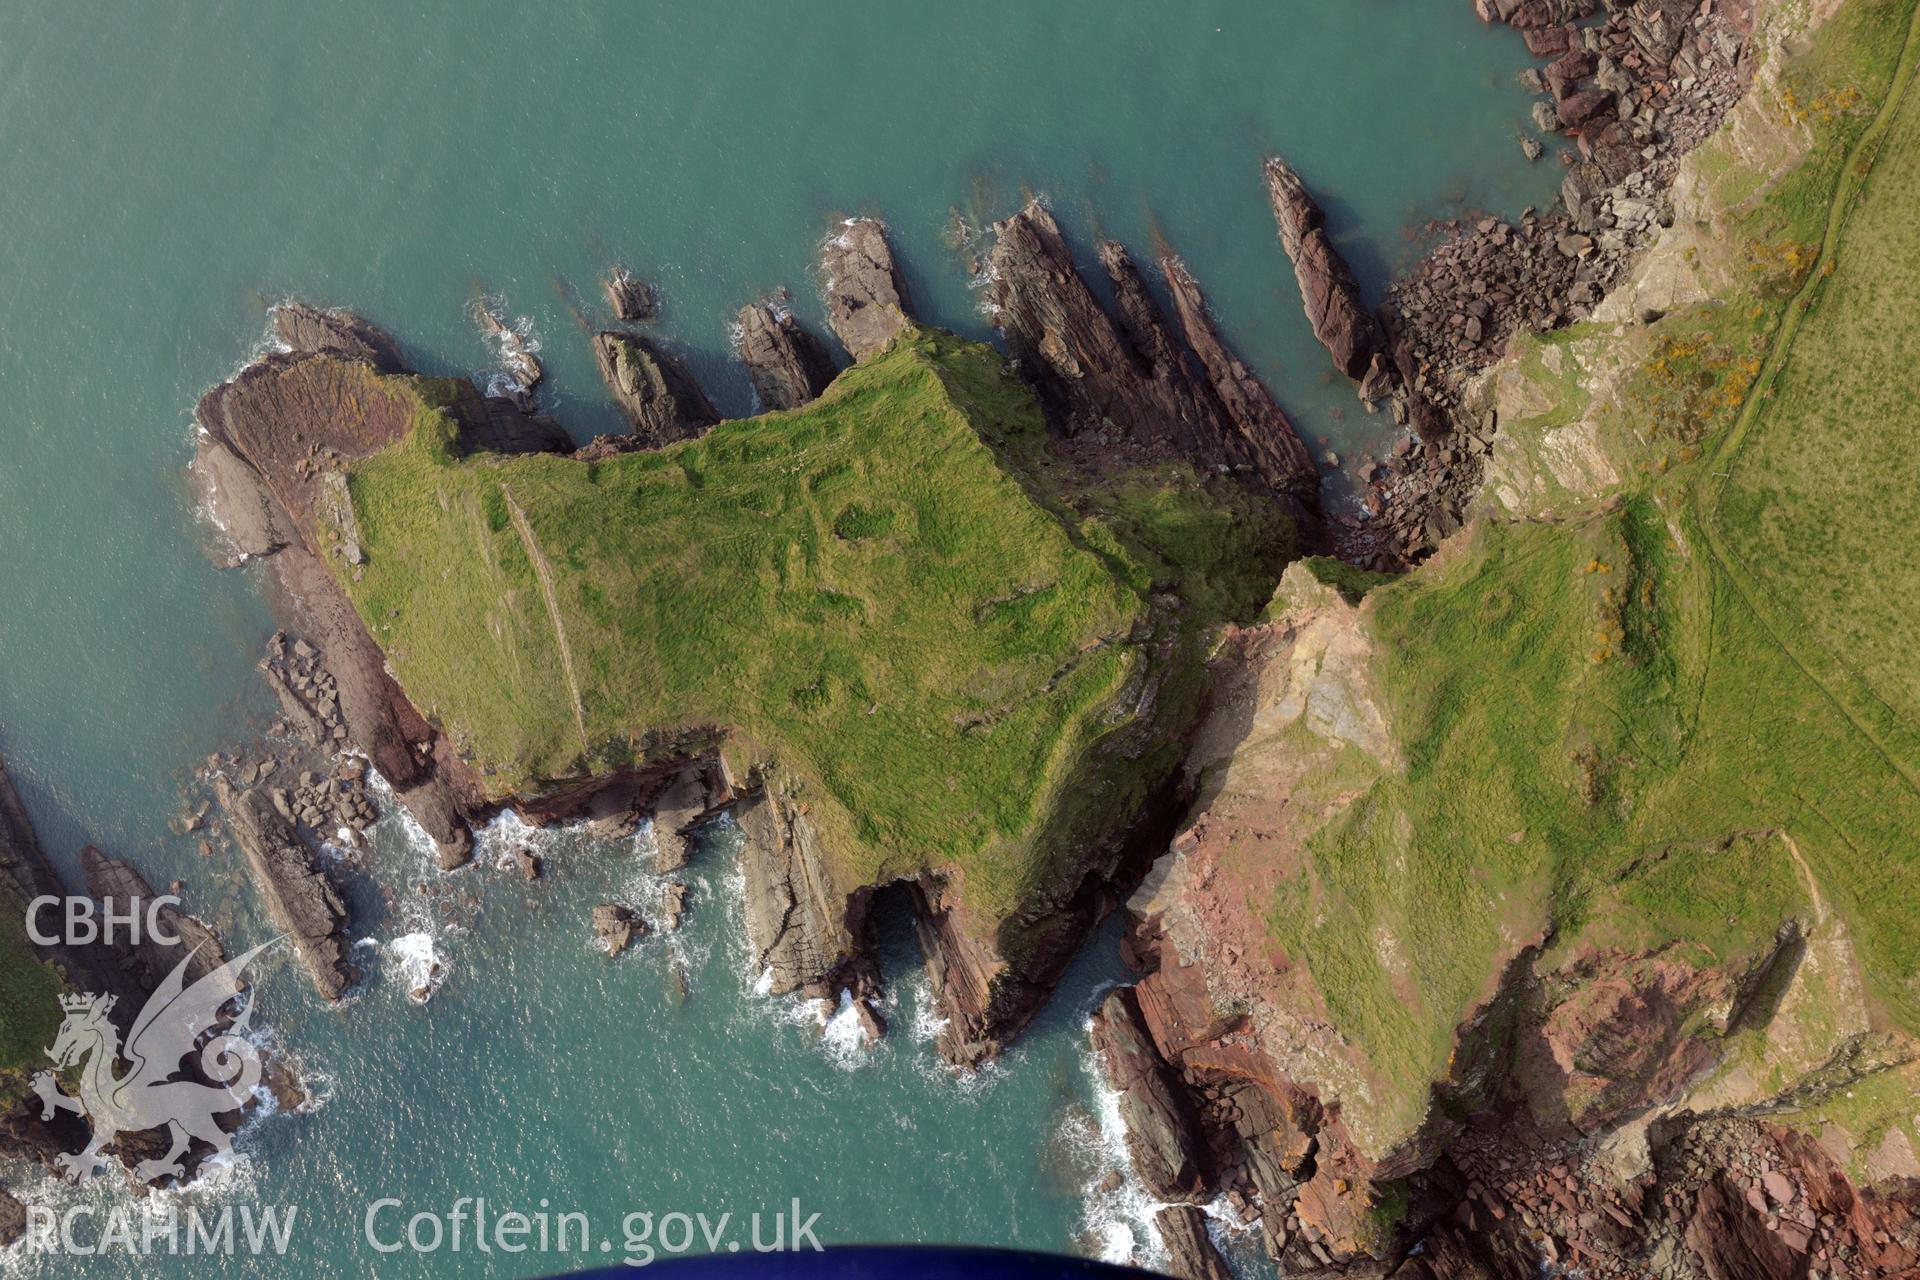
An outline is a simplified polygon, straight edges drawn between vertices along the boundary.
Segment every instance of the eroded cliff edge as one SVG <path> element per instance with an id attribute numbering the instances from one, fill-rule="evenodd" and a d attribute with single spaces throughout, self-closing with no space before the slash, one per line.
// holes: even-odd
<path id="1" fill-rule="evenodd" d="M 1541 83 L 1614 141 L 1626 177 L 1599 191 L 1605 137 L 1585 142 L 1551 248 L 1565 264 L 1524 278 L 1549 301 L 1444 310 L 1414 368 L 1448 432 L 1385 482 L 1428 505 L 1403 578 L 1320 560 L 1291 568 L 1265 617 L 1221 648 L 1212 709 L 1187 763 L 1201 801 L 1129 907 L 1139 983 L 1103 1006 L 1093 1026 L 1127 1116 L 1135 1170 L 1168 1200 L 1226 1199 L 1229 1215 L 1255 1221 L 1287 1274 L 1729 1276 L 1902 1275 L 1920 1261 L 1920 1163 L 1915 1162 L 1919 961 L 1900 921 L 1916 888 L 1913 705 L 1890 653 L 1911 649 L 1904 623 L 1876 600 L 1908 575 L 1876 502 L 1837 514 L 1802 468 L 1875 493 L 1911 474 L 1904 369 L 1869 354 L 1910 325 L 1872 281 L 1908 272 L 1920 113 L 1910 99 L 1913 5 L 1773 6 L 1750 43 L 1743 7 L 1619 5 L 1590 25 L 1575 5 L 1488 6 L 1555 62 Z M 1497 243 L 1528 231 L 1491 221 L 1444 244 L 1387 315 L 1446 275 L 1483 300 L 1512 282 L 1460 263 L 1519 261 Z M 1843 569 L 1812 550 L 1832 541 L 1855 548 Z M 1835 413 L 1836 396 L 1876 415 Z"/>

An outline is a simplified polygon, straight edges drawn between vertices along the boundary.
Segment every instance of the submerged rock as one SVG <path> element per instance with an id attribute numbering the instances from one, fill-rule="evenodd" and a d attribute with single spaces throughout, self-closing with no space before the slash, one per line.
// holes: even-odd
<path id="1" fill-rule="evenodd" d="M 663 890 L 662 907 L 666 920 L 665 929 L 670 932 L 677 930 L 687 909 L 689 886 L 680 880 L 669 880 Z"/>
<path id="2" fill-rule="evenodd" d="M 764 408 L 776 411 L 798 408 L 818 397 L 834 377 L 834 366 L 824 347 L 779 302 L 761 301 L 742 308 L 738 314 L 735 347 Z"/>
<path id="3" fill-rule="evenodd" d="M 488 299 L 476 299 L 471 308 L 471 314 L 482 333 L 496 349 L 502 370 L 511 386 L 514 399 L 524 407 L 530 405 L 531 395 L 544 378 L 544 370 L 526 336 L 509 324 Z"/>
<path id="4" fill-rule="evenodd" d="M 821 269 L 829 325 L 857 362 L 887 347 L 911 322 L 911 308 L 904 279 L 897 270 L 883 223 L 871 218 L 848 219 L 839 233 L 826 241 L 822 251 Z"/>
<path id="5" fill-rule="evenodd" d="M 635 445 L 652 448 L 699 436 L 720 420 L 718 414 L 698 383 L 682 364 L 651 340 L 640 335 L 612 330 L 594 334 L 593 347 L 599 370 L 620 409 L 632 425 Z"/>
<path id="6" fill-rule="evenodd" d="M 853 1000 L 854 1013 L 867 1043 L 876 1043 L 885 1036 L 887 1027 L 884 1017 L 865 998 L 857 997 Z"/>

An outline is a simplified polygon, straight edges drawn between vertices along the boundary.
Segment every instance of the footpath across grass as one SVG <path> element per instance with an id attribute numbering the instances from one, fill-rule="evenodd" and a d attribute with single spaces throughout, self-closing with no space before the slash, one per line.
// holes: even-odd
<path id="1" fill-rule="evenodd" d="M 1406 580 L 1372 587 L 1367 608 L 1405 773 L 1386 771 L 1312 841 L 1304 868 L 1278 883 L 1265 909 L 1276 943 L 1305 959 L 1327 1010 L 1372 1068 L 1375 1112 L 1414 1126 L 1453 1059 L 1455 1030 L 1487 999 L 1507 958 L 1542 941 L 1542 969 L 1591 948 L 1651 951 L 1736 972 L 1767 953 L 1787 920 L 1812 921 L 1818 891 L 1851 938 L 1876 1026 L 1920 1034 L 1920 836 L 1920 625 L 1911 604 L 1920 588 L 1913 530 L 1920 519 L 1920 322 L 1909 303 L 1920 283 L 1920 93 L 1899 97 L 1912 0 L 1857 0 L 1785 76 L 1818 141 L 1796 169 L 1729 216 L 1730 225 L 1801 248 L 1753 276 L 1751 290 L 1663 320 L 1681 354 L 1643 369 L 1619 403 L 1672 410 L 1631 425 L 1641 451 L 1612 459 L 1622 480 L 1612 501 L 1552 522 L 1483 521 Z M 1687 396 L 1657 396 L 1661 377 Z M 1722 346 L 1743 358 L 1700 358 Z"/>

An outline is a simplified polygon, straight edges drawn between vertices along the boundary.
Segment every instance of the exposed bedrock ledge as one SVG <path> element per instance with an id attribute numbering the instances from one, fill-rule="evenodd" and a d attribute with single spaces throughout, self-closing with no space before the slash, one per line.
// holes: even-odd
<path id="1" fill-rule="evenodd" d="M 853 218 L 822 245 L 821 274 L 829 325 L 856 361 L 863 360 L 886 348 L 910 323 L 912 311 L 906 284 L 895 263 L 883 223 L 871 218 Z"/>
<path id="2" fill-rule="evenodd" d="M 793 409 L 815 400 L 835 376 L 834 365 L 821 343 L 794 317 L 782 299 L 763 299 L 740 309 L 736 319 L 735 349 L 764 408 L 776 411 Z"/>
<path id="3" fill-rule="evenodd" d="M 330 1001 L 338 1000 L 359 979 L 359 970 L 349 961 L 348 910 L 321 863 L 263 788 L 240 790 L 221 778 L 214 787 L 275 926 L 290 936 L 303 966 L 319 995 Z"/>
<path id="4" fill-rule="evenodd" d="M 383 372 L 398 372 L 404 368 L 403 359 L 393 338 L 382 330 L 354 314 L 345 310 L 323 308 L 295 300 L 286 300 L 271 308 L 270 317 L 277 335 L 286 346 L 295 352 L 327 352 L 351 358 L 362 358 Z"/>
<path id="5" fill-rule="evenodd" d="M 779 792 L 777 783 L 764 783 L 747 794 L 733 810 L 744 837 L 742 863 L 745 879 L 745 925 L 757 969 L 771 976 L 771 991 L 781 995 L 815 983 L 846 982 L 859 959 L 848 894 L 833 884 L 818 837 L 794 802 Z"/>
<path id="6" fill-rule="evenodd" d="M 1182 329 L 1198 356 L 1175 337 L 1123 246 L 1110 242 L 1100 248 L 1100 258 L 1114 285 L 1119 324 L 1102 307 L 1080 275 L 1053 214 L 1036 200 L 1014 216 L 995 224 L 996 240 L 991 253 L 993 318 L 1056 430 L 1081 459 L 1094 465 L 1181 459 L 1207 470 L 1238 470 L 1309 510 L 1317 506 L 1318 478 L 1310 457 L 1285 417 L 1246 367 L 1227 353 L 1189 276 L 1180 283 Z"/>
<path id="7" fill-rule="evenodd" d="M 633 444 L 643 448 L 655 448 L 704 434 L 720 417 L 698 382 L 679 359 L 652 340 L 638 334 L 611 330 L 596 333 L 591 341 L 598 369 L 615 401 L 632 426 Z"/>
<path id="8" fill-rule="evenodd" d="M 456 754 L 404 695 L 387 670 L 382 653 L 334 575 L 352 573 L 362 558 L 345 481 L 345 468 L 398 440 L 411 430 L 417 400 L 384 379 L 375 357 L 398 346 L 368 323 L 344 313 L 283 310 L 277 314 L 302 316 L 281 334 L 322 345 L 269 355 L 204 394 L 195 410 L 203 433 L 196 463 L 213 516 L 243 553 L 270 557 L 297 628 L 316 640 L 337 683 L 340 718 L 335 747 L 355 746 L 366 754 L 439 847 L 442 867 L 458 866 L 470 856 L 471 836 L 462 811 L 475 806 L 480 787 Z M 464 451 L 547 452 L 569 448 L 568 437 L 551 419 L 523 412 L 504 399 L 484 397 L 465 380 L 445 380 L 446 412 L 458 429 L 454 446 Z M 342 354 L 348 336 L 362 349 Z"/>

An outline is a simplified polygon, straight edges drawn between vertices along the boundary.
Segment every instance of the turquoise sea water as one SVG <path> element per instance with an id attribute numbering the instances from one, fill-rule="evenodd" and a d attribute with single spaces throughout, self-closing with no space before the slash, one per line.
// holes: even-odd
<path id="1" fill-rule="evenodd" d="M 1082 245 L 1098 230 L 1148 251 L 1159 235 L 1186 254 L 1239 352 L 1262 370 L 1310 440 L 1350 455 L 1383 439 L 1309 337 L 1258 179 L 1262 151 L 1278 147 L 1325 196 L 1342 245 L 1376 295 L 1426 218 L 1546 201 L 1559 167 L 1524 164 L 1514 140 L 1526 113 L 1518 40 L 1478 25 L 1466 0 L 980 0 L 972 3 L 606 2 L 42 4 L 6 2 L 0 20 L 0 742 L 48 846 L 64 861 L 87 839 L 188 884 L 189 902 L 243 943 L 266 935 L 232 860 L 203 861 L 166 829 L 194 766 L 271 718 L 270 699 L 251 670 L 270 622 L 258 569 L 219 573 L 205 561 L 184 478 L 196 395 L 239 365 L 261 336 L 265 304 L 289 293 L 358 309 L 399 334 L 419 368 L 480 374 L 490 355 L 464 312 L 476 292 L 495 294 L 538 335 L 551 378 L 544 400 L 581 437 L 615 427 L 570 306 L 598 317 L 597 274 L 614 259 L 661 283 L 664 322 L 727 411 L 748 412 L 751 393 L 727 354 L 726 322 L 740 302 L 779 284 L 817 321 L 810 264 L 831 220 L 856 211 L 888 219 L 923 319 L 985 336 L 964 263 L 943 236 L 955 209 L 977 223 L 1043 191 Z M 328 1088 L 324 1106 L 254 1126 L 237 1168 L 189 1196 L 197 1202 L 299 1204 L 293 1252 L 286 1261 L 117 1260 L 123 1274 L 536 1273 L 543 1261 L 479 1255 L 383 1258 L 361 1242 L 359 1214 L 381 1194 L 422 1209 L 481 1194 L 508 1208 L 589 1211 L 605 1234 L 629 1210 L 767 1213 L 799 1198 L 825 1240 L 946 1240 L 1085 1248 L 1090 1221 L 1116 1249 L 1129 1229 L 1124 1196 L 1085 1196 L 1112 1146 L 1084 1060 L 1082 1021 L 1100 986 L 1121 977 L 1109 935 L 1091 945 L 1043 1021 L 1006 1062 L 972 1083 L 950 1077 L 911 1030 L 921 988 L 897 983 L 894 1036 L 874 1055 L 820 1037 L 807 1011 L 751 993 L 724 847 L 708 851 L 683 949 L 689 996 L 676 999 L 661 942 L 612 963 L 588 949 L 587 910 L 640 875 L 632 848 L 557 848 L 553 882 L 530 887 L 486 867 L 440 881 L 391 819 L 376 856 L 386 900 L 369 896 L 357 925 L 377 975 L 344 1009 L 319 1009 L 284 965 L 266 983 L 261 1017 Z M 452 968 L 446 989 L 425 1009 L 404 998 L 406 955 L 430 942 Z M 63 1275 L 79 1265 L 14 1255 L 0 1270 Z M 889 957 L 904 979 L 915 962 L 902 930 Z M 99 1183 L 82 1194 L 103 1207 L 128 1198 Z M 29 1179 L 28 1197 L 72 1198 Z"/>

